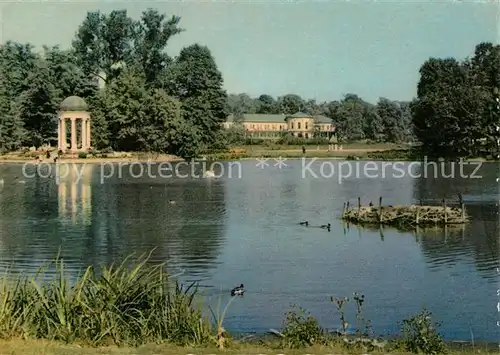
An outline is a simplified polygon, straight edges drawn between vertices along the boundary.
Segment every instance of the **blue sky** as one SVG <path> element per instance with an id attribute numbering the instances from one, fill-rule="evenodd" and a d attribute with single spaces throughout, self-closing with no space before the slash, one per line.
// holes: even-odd
<path id="1" fill-rule="evenodd" d="M 229 93 L 245 92 L 255 97 L 265 93 L 274 96 L 292 93 L 320 101 L 340 99 L 344 93 L 355 93 L 373 103 L 381 96 L 396 100 L 410 100 L 416 93 L 420 65 L 431 56 L 464 58 L 473 54 L 474 46 L 482 41 L 499 42 L 499 2 L 482 3 L 478 0 L 466 2 L 438 1 L 262 1 L 161 1 L 156 2 L 136 1 L 119 2 L 109 1 L 69 1 L 47 1 L 43 4 L 25 1 L 14 3 L 0 2 L 2 24 L 0 33 L 2 42 L 9 40 L 32 43 L 39 48 L 43 44 L 69 47 L 75 32 L 88 11 L 97 10 L 108 12 L 114 9 L 127 9 L 132 17 L 139 18 L 141 12 L 151 6 L 166 14 L 181 16 L 181 26 L 187 30 L 172 40 L 168 49 L 169 54 L 177 55 L 182 47 L 195 43 L 207 45 L 211 50 L 224 77 L 225 87 Z"/>

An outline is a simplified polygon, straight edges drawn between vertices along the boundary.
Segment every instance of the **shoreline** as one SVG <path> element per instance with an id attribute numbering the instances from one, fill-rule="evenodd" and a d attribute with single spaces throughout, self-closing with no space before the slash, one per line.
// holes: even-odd
<path id="1" fill-rule="evenodd" d="M 39 163 L 48 164 L 102 164 L 139 163 L 143 164 L 152 163 L 158 164 L 163 163 L 177 163 L 187 161 L 181 158 L 160 158 L 156 159 L 134 158 L 123 158 L 117 157 L 115 158 L 77 158 L 63 159 L 59 160 L 55 163 L 49 159 L 43 159 L 37 160 L 30 158 L 23 159 L 21 158 L 4 159 L 0 158 L 0 165 L 13 164 L 35 164 Z M 352 156 L 315 156 L 311 155 L 301 156 L 288 156 L 285 154 L 281 155 L 277 154 L 272 156 L 266 155 L 255 155 L 249 156 L 234 157 L 224 156 L 208 156 L 206 161 L 236 162 L 234 161 L 249 161 L 259 159 L 273 159 L 280 158 L 289 161 L 299 161 L 303 159 L 330 160 L 340 161 L 377 162 L 377 161 L 384 162 L 423 162 L 422 160 L 399 158 L 394 158 L 390 159 L 381 157 L 358 157 L 354 159 Z M 482 158 L 471 158 L 461 160 L 464 162 L 470 162 L 493 163 L 498 161 Z M 457 161 L 433 161 L 429 160 L 428 162 L 445 163 L 451 163 Z M 196 162 L 204 161 L 205 160 L 199 159 Z"/>
<path id="2" fill-rule="evenodd" d="M 378 143 L 374 144 L 358 142 L 344 144 L 338 149 L 332 150 L 330 145 L 307 146 L 303 152 L 304 146 L 290 145 L 271 145 L 267 144 L 234 146 L 224 150 L 202 154 L 195 161 L 227 162 L 266 159 L 301 160 L 302 158 L 320 160 L 355 161 L 417 162 L 430 161 L 438 162 L 457 162 L 457 160 L 427 160 L 425 156 L 422 156 L 409 145 L 390 143 Z M 173 163 L 187 161 L 177 156 L 168 154 L 160 154 L 141 152 L 114 152 L 99 151 L 91 153 L 71 153 L 61 156 L 57 163 L 68 164 L 98 164 L 163 163 Z M 34 164 L 38 161 L 45 164 L 54 162 L 54 150 L 49 150 L 51 157 L 46 158 L 47 150 L 31 151 L 16 151 L 6 152 L 0 156 L 0 164 Z M 499 162 L 489 157 L 460 158 L 460 162 Z"/>

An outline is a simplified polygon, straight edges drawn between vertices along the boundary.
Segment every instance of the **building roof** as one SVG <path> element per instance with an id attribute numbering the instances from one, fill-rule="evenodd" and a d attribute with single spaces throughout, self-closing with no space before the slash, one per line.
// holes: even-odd
<path id="1" fill-rule="evenodd" d="M 302 112 L 297 112 L 292 115 L 287 116 L 287 118 L 314 118 L 310 115 Z"/>
<path id="2" fill-rule="evenodd" d="M 280 114 L 243 114 L 243 121 L 248 122 L 271 123 L 283 123 L 288 118 L 312 118 L 315 123 L 332 123 L 332 120 L 330 118 L 323 115 L 316 115 L 312 116 L 299 112 L 294 115 L 288 116 Z M 231 123 L 234 119 L 234 116 L 232 114 L 228 116 L 227 121 Z"/>
<path id="3" fill-rule="evenodd" d="M 60 105 L 60 110 L 63 111 L 86 111 L 88 110 L 88 106 L 86 102 L 81 98 L 77 96 L 70 96 L 63 100 Z"/>
<path id="4" fill-rule="evenodd" d="M 331 117 L 330 119 L 329 117 L 322 115 L 316 115 L 314 116 L 313 117 L 315 122 L 318 123 L 332 123 Z"/>
<path id="5" fill-rule="evenodd" d="M 273 123 L 284 123 L 285 119 L 285 115 L 275 114 L 244 114 L 243 117 L 243 121 L 252 122 Z M 232 114 L 228 116 L 227 121 L 231 122 L 232 121 L 234 120 L 234 114 L 233 116 Z"/>

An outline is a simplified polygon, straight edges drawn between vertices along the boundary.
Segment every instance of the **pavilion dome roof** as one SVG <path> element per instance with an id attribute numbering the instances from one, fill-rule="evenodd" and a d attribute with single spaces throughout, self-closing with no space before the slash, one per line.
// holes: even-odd
<path id="1" fill-rule="evenodd" d="M 88 110 L 88 106 L 84 99 L 78 96 L 69 96 L 61 102 L 60 106 L 60 110 L 63 111 L 86 111 Z"/>

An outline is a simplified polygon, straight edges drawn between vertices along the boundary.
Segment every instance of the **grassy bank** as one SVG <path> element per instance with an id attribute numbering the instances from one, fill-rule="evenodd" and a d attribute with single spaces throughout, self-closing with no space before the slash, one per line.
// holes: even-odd
<path id="1" fill-rule="evenodd" d="M 364 296 L 355 293 L 351 299 L 332 297 L 324 303 L 340 325 L 340 329 L 333 332 L 322 328 L 315 318 L 302 309 L 294 307 L 286 314 L 281 330 L 273 330 L 271 335 L 240 339 L 234 338 L 224 327 L 225 312 L 234 298 L 223 308 L 211 309 L 211 318 L 204 314 L 204 307 L 195 287 L 182 287 L 166 274 L 164 264 L 152 264 L 146 255 L 135 260 L 128 258 L 122 264 L 95 270 L 89 266 L 71 285 L 62 260 L 57 260 L 51 265 L 56 272 L 50 279 L 43 268 L 33 279 L 22 276 L 8 275 L 2 281 L 0 293 L 0 353 L 39 354 L 142 354 L 215 353 L 223 351 L 227 353 L 279 353 L 284 351 L 297 354 L 312 351 L 320 353 L 357 353 L 370 351 L 388 353 L 413 353 L 422 352 L 436 354 L 448 352 L 454 349 L 443 342 L 429 313 L 425 310 L 415 316 L 403 321 L 401 337 L 397 340 L 385 341 L 374 337 L 371 330 L 371 322 L 363 317 Z M 345 320 L 346 307 L 354 307 L 356 317 L 352 320 Z M 461 349 L 465 353 L 489 349 L 485 346 Z M 356 325 L 354 329 L 347 324 Z"/>
<path id="2" fill-rule="evenodd" d="M 163 154 L 156 154 L 133 152 L 108 152 L 106 153 L 91 153 L 87 154 L 83 153 L 73 154 L 68 154 L 61 156 L 58 160 L 59 163 L 75 163 L 98 164 L 106 162 L 110 163 L 131 162 L 137 161 L 142 162 L 154 161 L 159 162 L 167 162 L 182 161 L 182 159 L 176 156 Z M 29 151 L 27 152 L 11 152 L 0 155 L 0 163 L 19 163 L 36 162 L 37 160 L 45 162 L 53 162 L 56 155 L 53 151 L 51 158 L 46 157 L 46 152 L 37 152 Z"/>
<path id="3" fill-rule="evenodd" d="M 399 149 L 404 146 L 389 144 L 375 144 L 353 143 L 344 145 L 342 150 L 334 151 L 329 151 L 329 145 L 307 146 L 305 155 L 302 151 L 302 146 L 268 144 L 264 145 L 253 145 L 237 147 L 214 153 L 205 154 L 209 159 L 218 160 L 241 160 L 246 158 L 275 157 L 281 156 L 288 159 L 305 157 L 332 158 L 337 158 L 341 159 L 362 157 L 366 158 L 370 152 L 379 151 L 377 150 L 385 151 L 391 149 Z M 107 150 L 105 151 L 94 151 L 88 154 L 84 153 L 68 154 L 60 157 L 59 162 L 83 162 L 88 163 L 142 161 L 146 162 L 150 160 L 161 162 L 162 161 L 172 161 L 183 160 L 178 157 L 172 155 L 130 152 L 115 152 Z M 44 151 L 25 151 L 10 152 L 0 155 L 0 161 L 11 162 L 22 162 L 33 161 L 36 159 L 43 161 L 52 161 L 56 153 L 52 151 L 52 155 L 49 159 Z"/>
<path id="4" fill-rule="evenodd" d="M 215 160 L 236 160 L 258 158 L 262 157 L 267 158 L 273 158 L 280 157 L 289 159 L 310 158 L 322 158 L 358 160 L 365 159 L 369 159 L 372 154 L 379 152 L 386 152 L 392 150 L 400 153 L 392 153 L 401 156 L 403 156 L 408 147 L 404 145 L 390 144 L 375 144 L 353 143 L 342 145 L 342 150 L 330 150 L 331 146 L 325 145 L 306 146 L 305 154 L 302 150 L 302 146 L 269 144 L 267 145 L 251 145 L 231 148 L 229 151 L 209 154 L 208 156 Z"/>
<path id="5" fill-rule="evenodd" d="M 381 143 L 377 144 L 357 143 L 343 144 L 341 150 L 330 150 L 331 146 L 325 145 L 312 145 L 306 146 L 306 153 L 302 152 L 302 146 L 270 144 L 260 145 L 251 145 L 235 147 L 221 151 L 203 154 L 207 159 L 215 161 L 241 160 L 261 158 L 275 158 L 279 157 L 289 159 L 311 158 L 326 159 L 353 160 L 388 161 L 421 161 L 421 156 L 417 150 L 406 145 L 400 144 Z M 63 155 L 58 161 L 62 163 L 77 163 L 93 164 L 129 162 L 168 162 L 183 161 L 179 157 L 171 155 L 134 152 L 117 152 L 107 151 L 95 152 L 87 154 L 83 153 Z M 45 152 L 21 151 L 23 152 L 11 152 L 0 155 L 0 163 L 19 163 L 34 162 L 37 158 L 41 161 L 52 162 L 54 157 L 47 158 Z M 469 158 L 468 160 L 488 161 L 488 159 L 480 158 Z"/>
<path id="6" fill-rule="evenodd" d="M 239 355 L 245 354 L 249 355 L 278 354 L 302 355 L 307 354 L 364 354 L 361 350 L 354 350 L 339 346 L 331 346 L 315 345 L 297 349 L 280 349 L 277 344 L 262 344 L 243 342 L 235 342 L 231 348 L 222 350 L 212 346 L 197 347 L 189 346 L 178 346 L 170 344 L 150 344 L 137 347 L 118 347 L 114 346 L 98 347 L 91 347 L 44 340 L 16 340 L 0 340 L 0 354 L 21 355 L 102 355 L 106 354 L 113 355 L 169 355 L 192 354 L 216 354 Z M 466 355 L 479 354 L 498 354 L 498 348 L 497 344 L 470 346 L 472 345 L 449 345 L 448 354 Z M 375 354 L 409 355 L 413 353 L 403 350 L 394 350 L 390 351 L 374 351 Z"/>

